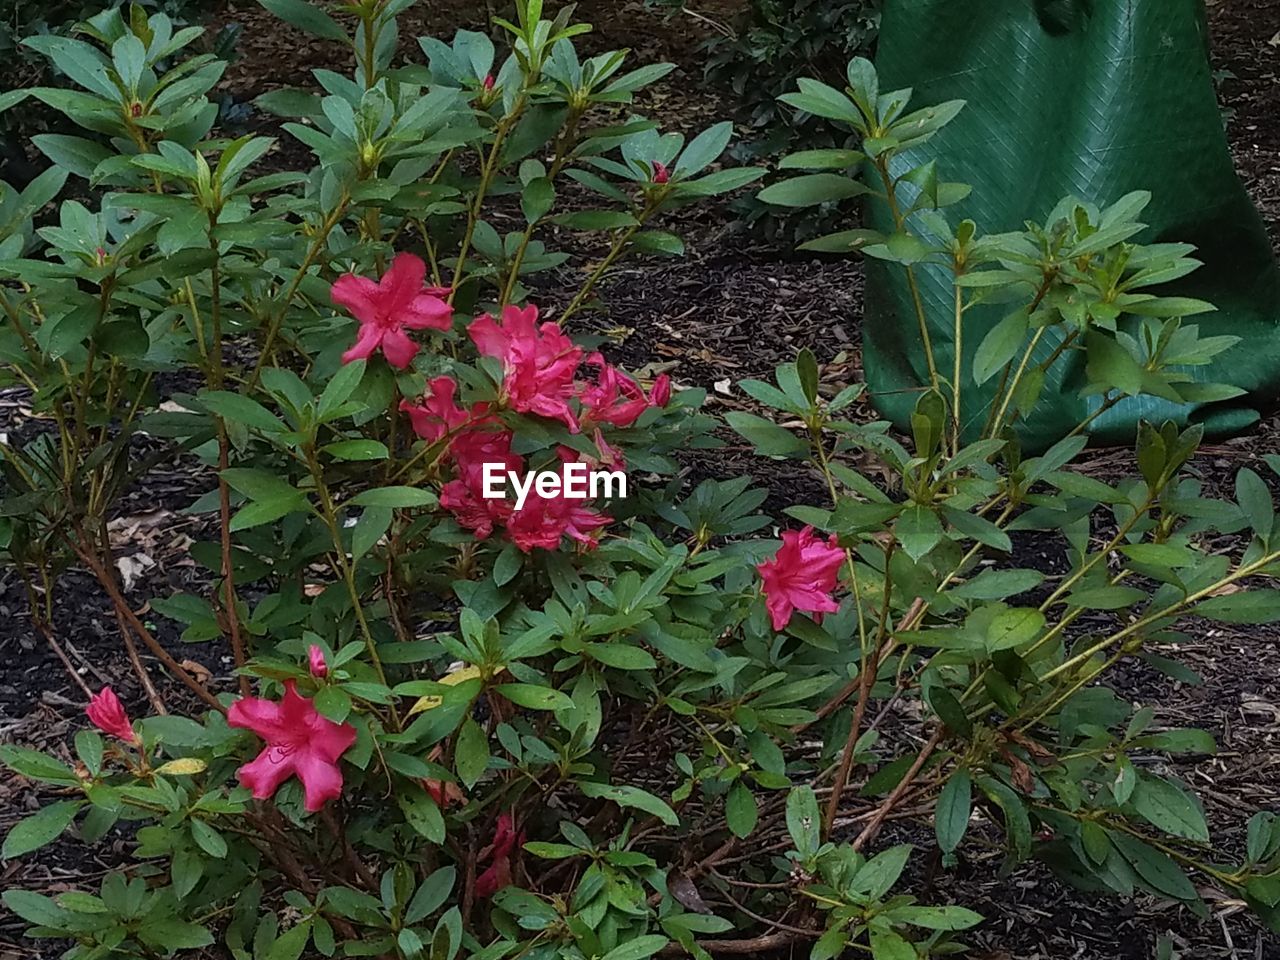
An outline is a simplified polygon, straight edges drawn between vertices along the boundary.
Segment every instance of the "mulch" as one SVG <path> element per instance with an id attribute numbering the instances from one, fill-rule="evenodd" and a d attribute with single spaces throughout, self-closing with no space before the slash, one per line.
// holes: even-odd
<path id="1" fill-rule="evenodd" d="M 580 317 L 581 329 L 607 339 L 606 354 L 634 370 L 668 371 L 681 386 L 705 388 L 713 412 L 751 408 L 736 381 L 765 376 L 805 346 L 815 351 L 834 390 L 860 379 L 861 268 L 857 263 L 805 259 L 771 247 L 761 238 L 735 231 L 726 210 L 681 214 L 679 227 L 690 249 L 684 259 L 627 264 L 600 285 L 606 311 Z M 1201 921 L 1170 902 L 1143 896 L 1128 902 L 1085 895 L 1064 886 L 1034 863 L 1001 877 L 998 852 L 977 850 L 954 871 L 918 876 L 923 901 L 965 903 L 989 919 L 970 936 L 973 960 L 1149 960 L 1158 936 L 1169 935 L 1186 960 L 1280 960 L 1280 937 L 1263 930 L 1239 904 L 1205 888 L 1212 916 Z M 1203 624 L 1179 648 L 1166 651 L 1202 675 L 1198 686 L 1176 682 L 1135 661 L 1119 669 L 1109 680 L 1124 698 L 1157 708 L 1157 724 L 1206 728 L 1220 744 L 1218 756 L 1172 764 L 1201 794 L 1216 843 L 1231 854 L 1242 850 L 1244 825 L 1252 811 L 1276 807 L 1280 789 L 1280 635 L 1275 630 Z M 1210 0 L 1215 57 L 1237 167 L 1280 249 L 1280 1 Z M 0 740 L 68 754 L 70 739 L 83 725 L 80 691 L 29 624 L 23 583 L 12 569 L 0 571 Z M 661 89 L 646 94 L 639 107 L 672 127 L 692 132 L 728 114 L 730 105 L 702 82 L 700 62 L 707 26 L 684 15 L 665 22 L 640 0 L 583 0 L 578 16 L 597 25 L 584 44 L 592 51 L 629 46 L 638 60 L 671 59 L 681 67 Z M 175 458 L 124 500 L 115 529 L 117 555 L 134 580 L 128 597 L 139 605 L 201 579 L 189 552 L 191 542 L 212 535 L 202 523 L 179 513 L 195 496 L 191 462 Z M 71 569 L 59 580 L 54 624 L 89 685 L 111 682 L 136 716 L 147 702 L 122 654 L 111 608 L 89 576 Z M 333 48 L 281 26 L 257 6 L 239 2 L 220 16 L 244 24 L 239 60 L 227 74 L 226 86 L 240 102 L 278 86 L 305 84 L 313 67 L 336 68 Z M 67 838 L 31 857 L 0 864 L 0 886 L 50 891 L 95 887 L 106 870 L 129 859 L 128 838 L 117 836 L 90 850 Z M 772 490 L 767 506 L 776 518 L 788 503 L 822 503 L 826 492 L 816 476 L 762 462 L 729 438 L 725 448 L 686 459 L 689 481 L 750 473 Z M 1229 494 L 1235 470 L 1280 449 L 1280 418 L 1272 417 L 1247 436 L 1209 447 L 1193 462 L 1210 495 Z M 477 0 L 424 0 L 403 17 L 402 37 L 408 51 L 411 37 L 484 27 L 485 5 Z M 208 672 L 212 689 L 230 689 L 229 659 L 218 644 L 183 644 L 169 620 L 143 613 L 166 649 Z M 25 940 L 18 920 L 0 910 L 0 960 L 56 956 L 58 942 Z M 0 774 L 0 833 L 37 807 L 40 794 L 20 778 Z M 0 429 L 21 430 L 29 414 L 21 393 L 0 395 Z M 1056 544 L 1031 538 L 1020 544 L 1019 561 L 1031 565 L 1060 562 Z M 1121 450 L 1091 453 L 1086 468 L 1102 478 L 1119 474 L 1130 456 Z M 576 265 L 538 283 L 539 301 L 555 310 Z M 174 710 L 190 705 L 187 692 L 154 668 L 153 675 Z M 895 826 L 882 840 L 930 842 L 931 830 Z M 716 0 L 697 9 L 717 20 L 732 14 L 732 0 Z M 254 129 L 267 129 L 272 121 L 255 117 Z"/>

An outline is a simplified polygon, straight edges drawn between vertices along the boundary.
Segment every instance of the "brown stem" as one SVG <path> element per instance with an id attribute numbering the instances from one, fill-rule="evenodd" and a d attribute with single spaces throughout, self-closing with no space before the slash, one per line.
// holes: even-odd
<path id="1" fill-rule="evenodd" d="M 942 740 L 943 728 L 939 727 L 923 747 L 916 759 L 903 778 L 876 811 L 872 818 L 851 845 L 855 851 L 859 851 L 877 835 L 884 821 L 911 786 L 924 765 Z"/>
<path id="2" fill-rule="evenodd" d="M 86 549 L 78 539 L 67 537 L 66 541 L 79 558 L 91 571 L 106 591 L 114 606 L 138 637 L 142 639 L 154 656 L 174 675 L 213 709 L 226 714 L 226 708 L 164 649 L 136 615 L 121 592 L 113 576 L 90 550 Z M 82 537 L 84 531 L 77 529 L 77 534 Z"/>
<path id="3" fill-rule="evenodd" d="M 48 624 L 33 618 L 36 630 L 41 634 L 54 652 L 62 662 L 71 677 L 84 693 L 87 699 L 92 699 L 93 694 L 85 681 L 75 669 L 63 648 L 57 640 Z"/>
<path id="4" fill-rule="evenodd" d="M 159 715 L 164 715 L 168 713 L 165 705 L 154 685 L 140 657 L 136 645 L 126 622 L 120 611 L 116 609 L 116 616 L 119 632 L 126 649 L 127 655 L 154 712 Z"/>
<path id="5" fill-rule="evenodd" d="M 832 827 L 839 809 L 843 793 L 847 785 L 854 761 L 856 744 L 861 734 L 861 727 L 880 662 L 878 650 L 866 663 L 858 679 L 860 684 L 858 696 L 849 732 L 823 819 L 821 834 L 822 838 L 829 838 Z"/>
<path id="6" fill-rule="evenodd" d="M 229 468 L 229 442 L 225 423 L 219 420 L 218 438 L 219 442 L 219 480 L 221 555 L 221 572 L 224 588 L 224 604 L 227 627 L 229 631 L 235 666 L 238 672 L 244 667 L 246 660 L 245 648 L 240 630 L 232 564 L 232 541 L 230 527 L 230 495 L 228 485 L 221 473 Z M 238 681 L 241 697 L 249 697 L 251 692 L 249 677 L 240 671 Z"/>
<path id="7" fill-rule="evenodd" d="M 801 938 L 800 934 L 789 931 L 782 931 L 742 940 L 698 940 L 697 946 L 708 953 L 726 955 L 741 955 L 756 956 L 767 955 L 797 943 Z M 679 943 L 673 942 L 668 944 L 659 951 L 659 956 L 688 956 L 692 953 Z M 823 931 L 816 930 L 805 936 L 820 937 Z"/>

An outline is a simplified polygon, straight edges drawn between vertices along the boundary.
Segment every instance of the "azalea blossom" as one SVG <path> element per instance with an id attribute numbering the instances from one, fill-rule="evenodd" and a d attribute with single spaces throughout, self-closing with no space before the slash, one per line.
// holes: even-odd
<path id="1" fill-rule="evenodd" d="M 279 703 L 261 698 L 242 698 L 231 705 L 227 717 L 228 726 L 251 730 L 267 743 L 255 760 L 241 766 L 237 772 L 240 783 L 250 788 L 257 799 L 269 799 L 286 779 L 296 775 L 303 785 L 305 810 L 313 812 L 341 794 L 343 779 L 338 760 L 356 740 L 356 729 L 349 723 L 338 724 L 320 715 L 311 700 L 298 694 L 293 680 L 285 680 L 285 695 Z"/>
<path id="2" fill-rule="evenodd" d="M 534 305 L 524 308 L 506 306 L 500 322 L 490 314 L 479 317 L 467 329 L 480 354 L 501 359 L 504 371 L 503 392 L 509 406 L 518 412 L 535 414 L 562 421 L 573 433 L 578 431 L 578 422 L 569 405 L 575 390 L 574 378 L 583 351 L 552 322 L 537 324 L 538 310 Z"/>
<path id="3" fill-rule="evenodd" d="M 496 525 L 505 522 L 512 512 L 512 505 L 504 498 L 485 498 L 484 493 L 484 465 L 488 463 L 501 465 L 504 474 L 509 471 L 524 473 L 524 459 L 510 450 L 513 435 L 511 431 L 489 429 L 482 420 L 472 429 L 464 429 L 451 440 L 449 451 L 456 467 L 456 477 L 442 487 L 439 504 L 451 512 L 460 525 L 473 531 L 479 540 L 491 536 Z"/>
<path id="4" fill-rule="evenodd" d="M 531 488 L 521 509 L 512 512 L 506 520 L 507 537 L 521 550 L 527 553 L 536 548 L 555 550 L 566 535 L 591 549 L 596 545 L 600 531 L 612 521 L 608 516 L 590 509 L 583 500 L 570 498 L 562 495 L 567 483 L 563 477 L 556 496 L 544 497 Z"/>
<path id="5" fill-rule="evenodd" d="M 481 852 L 479 859 L 483 861 L 487 859 L 491 862 L 476 879 L 475 892 L 477 896 L 487 898 L 512 883 L 511 858 L 525 843 L 525 832 L 516 830 L 512 816 L 509 812 L 504 812 L 498 818 L 493 839 L 490 845 Z"/>
<path id="6" fill-rule="evenodd" d="M 597 382 L 584 388 L 579 395 L 584 411 L 584 420 L 596 423 L 604 423 L 623 428 L 631 426 L 650 406 L 660 407 L 669 402 L 671 394 L 670 379 L 666 374 L 660 375 L 655 381 L 648 397 L 636 381 L 605 361 L 598 351 L 587 358 L 587 363 L 598 368 Z"/>
<path id="7" fill-rule="evenodd" d="M 656 160 L 652 162 L 652 179 L 654 183 L 660 185 L 670 182 L 670 173 L 666 165 Z"/>
<path id="8" fill-rule="evenodd" d="M 91 722 L 102 731 L 130 745 L 136 745 L 138 740 L 129 717 L 113 690 L 108 686 L 104 686 L 91 700 L 85 711 Z"/>
<path id="9" fill-rule="evenodd" d="M 757 569 L 762 578 L 767 607 L 775 630 L 784 630 L 796 610 L 813 614 L 815 621 L 820 622 L 822 614 L 838 610 L 838 605 L 832 596 L 838 577 L 838 571 L 845 558 L 834 534 L 827 540 L 816 539 L 812 525 L 798 531 L 783 531 L 782 545 L 774 558 L 758 565 Z"/>
<path id="10" fill-rule="evenodd" d="M 417 435 L 429 442 L 436 442 L 447 434 L 453 432 L 472 419 L 472 414 L 456 404 L 457 383 L 449 376 L 441 376 L 428 381 L 422 398 L 414 401 L 402 400 L 400 410 L 408 416 Z"/>
<path id="11" fill-rule="evenodd" d="M 399 369 L 407 368 L 420 348 L 407 334 L 405 330 L 422 329 L 448 330 L 452 322 L 452 307 L 444 300 L 451 292 L 448 288 L 425 287 L 426 265 L 418 256 L 407 252 L 398 254 L 379 282 L 349 273 L 341 277 L 331 287 L 331 301 L 345 309 L 360 322 L 356 343 L 341 356 L 344 363 L 367 358 L 380 349 L 388 363 Z"/>
<path id="12" fill-rule="evenodd" d="M 311 644 L 308 649 L 308 658 L 309 668 L 312 675 L 317 678 L 323 678 L 327 676 L 328 672 L 328 668 L 323 649 L 318 644 Z"/>

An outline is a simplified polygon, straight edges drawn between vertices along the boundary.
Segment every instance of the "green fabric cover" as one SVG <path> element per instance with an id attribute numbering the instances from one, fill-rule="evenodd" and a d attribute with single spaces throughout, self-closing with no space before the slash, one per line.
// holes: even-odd
<path id="1" fill-rule="evenodd" d="M 1154 194 L 1142 220 L 1150 225 L 1139 241 L 1192 243 L 1205 266 L 1160 293 L 1201 298 L 1217 305 L 1219 311 L 1188 319 L 1206 335 L 1233 334 L 1243 341 L 1195 376 L 1244 388 L 1249 396 L 1197 409 L 1147 397 L 1126 400 L 1095 422 L 1091 432 L 1097 442 L 1128 442 L 1139 419 L 1198 421 L 1216 435 L 1241 431 L 1280 396 L 1280 274 L 1263 224 L 1235 173 L 1212 83 L 1203 0 L 886 0 L 877 60 L 882 90 L 914 87 L 913 107 L 964 98 L 966 109 L 932 141 L 900 157 L 897 174 L 936 156 L 940 178 L 973 184 L 971 197 L 946 212 L 952 224 L 971 217 L 985 234 L 1021 229 L 1027 219 L 1042 220 L 1065 195 L 1105 205 L 1136 189 Z M 904 429 L 927 372 L 917 325 L 901 267 L 869 260 L 864 344 L 867 381 L 881 412 Z M 1037 410 L 1021 429 L 1028 448 L 1043 448 L 1065 435 L 1101 402 L 1078 397 L 1083 356 L 1059 362 Z M 964 335 L 964 417 L 969 438 L 980 431 L 999 377 L 977 388 L 971 378 L 972 352 L 1009 307 L 984 305 L 968 312 Z M 950 273 L 929 267 L 920 275 L 939 371 L 950 371 L 954 361 Z M 882 201 L 868 209 L 872 227 L 893 229 Z M 1045 359 L 1055 344 L 1046 336 L 1037 359 Z"/>

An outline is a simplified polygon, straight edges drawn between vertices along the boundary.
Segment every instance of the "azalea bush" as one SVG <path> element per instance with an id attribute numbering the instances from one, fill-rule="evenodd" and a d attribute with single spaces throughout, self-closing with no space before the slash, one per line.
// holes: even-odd
<path id="1" fill-rule="evenodd" d="M 93 690 L 71 755 L 0 746 L 10 770 L 47 786 L 47 804 L 9 831 L 1 854 L 25 858 L 71 829 L 81 842 L 126 837 L 132 854 L 91 891 L 5 890 L 4 904 L 77 959 L 169 955 L 215 943 L 230 957 L 279 960 L 308 956 L 599 958 L 763 953 L 797 946 L 819 960 L 855 948 L 884 960 L 956 954 L 981 917 L 937 888 L 920 903 L 915 867 L 934 847 L 951 867 L 968 844 L 1004 843 L 1008 869 L 1035 855 L 1086 888 L 1151 892 L 1203 910 L 1196 882 L 1243 896 L 1273 924 L 1280 895 L 1280 828 L 1268 814 L 1251 821 L 1245 859 L 1215 854 L 1199 803 L 1166 769 L 1166 754 L 1212 752 L 1207 733 L 1166 728 L 1095 681 L 1130 657 L 1187 678 L 1168 650 L 1188 616 L 1252 624 L 1280 616 L 1268 579 L 1280 572 L 1274 506 L 1258 473 L 1241 471 L 1235 503 L 1212 499 L 1186 470 L 1197 432 L 1145 427 L 1133 479 L 1110 485 L 1068 469 L 1084 442 L 1073 436 L 1039 458 L 1022 458 L 1013 426 L 1036 398 L 1017 347 L 984 358 L 1011 371 L 986 436 L 966 446 L 945 371 L 921 397 L 910 439 L 846 417 L 861 388 L 834 388 L 810 352 L 741 388 L 771 418 L 737 410 L 725 419 L 764 456 L 818 472 L 831 497 L 771 519 L 749 477 L 684 483 L 677 460 L 722 442 L 700 392 L 622 370 L 573 324 L 619 259 L 680 253 L 663 213 L 753 182 L 760 171 L 717 165 L 732 132 L 725 124 L 685 140 L 630 112 L 632 94 L 668 68 L 625 69 L 621 52 L 579 59 L 573 39 L 588 29 L 527 0 L 498 25 L 511 41 L 505 57 L 480 33 L 419 42 L 426 64 L 396 59 L 398 0 L 355 3 L 351 35 L 317 5 L 268 0 L 290 23 L 351 49 L 355 72 L 316 71 L 321 93 L 282 90 L 261 99 L 317 157 L 310 171 L 275 170 L 269 138 L 218 138 L 209 98 L 222 68 L 162 17 L 97 16 L 64 58 L 81 88 L 28 91 L 110 141 L 67 139 L 58 167 L 19 193 L 0 193 L 0 352 L 11 383 L 28 387 L 36 423 L 4 441 L 0 541 L 27 587 L 33 627 L 60 654 L 52 599 L 69 564 L 90 572 L 114 608 L 125 653 L 142 644 L 188 691 L 165 702 L 134 655 L 151 710 L 131 713 L 111 689 Z M 1223 346 L 1180 321 L 1189 311 L 1137 292 L 1148 266 L 1187 269 L 1189 251 L 1137 245 L 1139 197 L 1105 209 L 1072 200 L 1020 237 L 984 237 L 964 223 L 933 247 L 912 229 L 921 216 L 941 228 L 956 187 L 891 165 L 896 148 L 932 134 L 958 107 L 907 114 L 905 93 L 877 94 L 871 65 L 855 61 L 846 92 L 806 81 L 798 108 L 851 123 L 884 175 L 868 184 L 846 176 L 862 158 L 842 149 L 790 160 L 821 171 L 768 189 L 772 203 L 911 190 L 894 236 L 844 235 L 825 244 L 899 261 L 961 263 L 957 303 L 997 294 L 1026 308 L 1025 336 L 1075 323 L 1062 348 L 1129 357 L 1140 382 L 1090 376 L 1089 391 L 1181 389 L 1183 367 Z M 125 494 L 176 451 L 191 468 L 202 588 L 142 596 L 120 580 L 107 528 Z M 238 689 L 213 690 L 158 641 L 142 605 L 230 656 Z M 1068 570 L 1051 576 L 1019 566 L 1013 538 L 1030 529 L 1061 534 Z M 566 495 L 578 469 L 626 473 L 629 489 Z M 102 192 L 40 214 L 72 175 Z M 566 230 L 600 239 L 585 263 L 553 246 Z M 891 482 L 855 471 L 851 454 L 879 456 Z"/>

